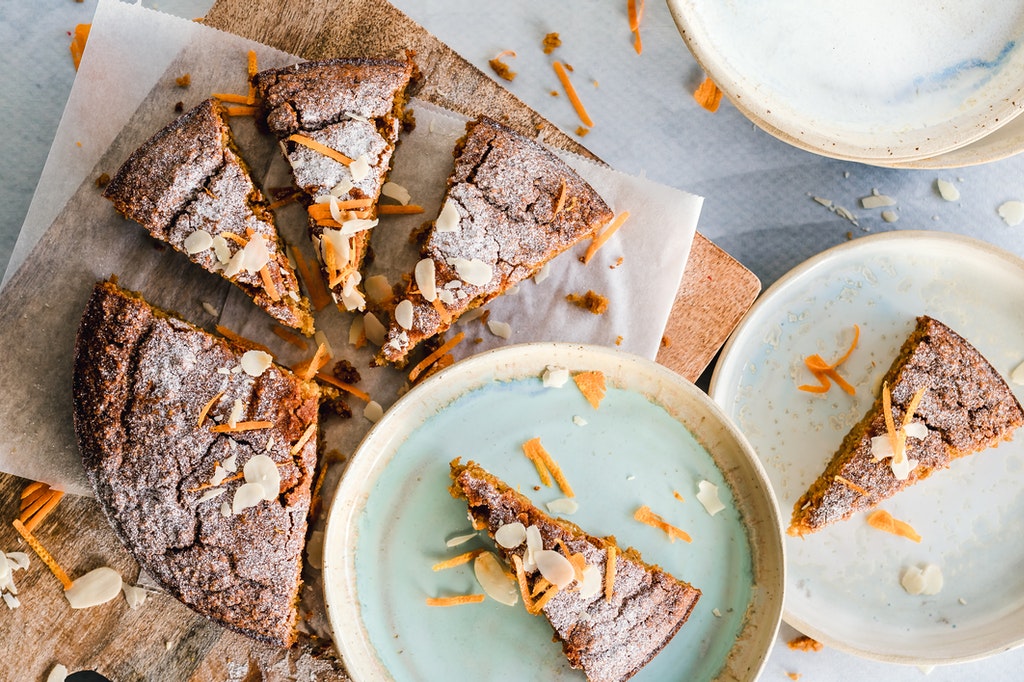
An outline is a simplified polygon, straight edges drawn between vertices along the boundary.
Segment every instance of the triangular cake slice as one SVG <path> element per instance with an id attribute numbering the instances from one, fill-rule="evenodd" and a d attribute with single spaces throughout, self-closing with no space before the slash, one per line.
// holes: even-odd
<path id="1" fill-rule="evenodd" d="M 504 526 L 518 522 L 528 529 L 534 527 L 538 530 L 544 550 L 583 556 L 587 566 L 583 571 L 598 570 L 600 589 L 587 591 L 578 581 L 557 592 L 542 608 L 571 666 L 583 670 L 590 682 L 618 682 L 630 678 L 654 658 L 675 635 L 691 614 L 701 594 L 698 589 L 675 578 L 657 566 L 646 564 L 634 549 L 618 549 L 614 538 L 599 538 L 590 535 L 571 522 L 549 516 L 536 507 L 525 497 L 473 462 L 463 465 L 456 459 L 451 464 L 451 495 L 466 500 L 475 527 L 487 530 L 491 537 Z M 509 564 L 522 562 L 530 592 L 543 579 L 537 569 L 530 565 L 529 553 L 539 551 L 536 546 L 529 550 L 525 542 L 509 549 L 495 543 Z M 606 595 L 609 552 L 614 552 L 614 571 L 610 598 Z"/>
<path id="2" fill-rule="evenodd" d="M 485 117 L 469 122 L 466 133 L 456 146 L 454 167 L 439 216 L 429 227 L 422 250 L 422 260 L 408 277 L 405 292 L 397 297 L 380 359 L 401 365 L 416 343 L 445 331 L 463 313 L 487 302 L 536 273 L 548 261 L 589 236 L 613 217 L 610 209 L 594 189 L 556 155 L 539 143 Z"/>
<path id="3" fill-rule="evenodd" d="M 935 472 L 948 467 L 951 460 L 980 451 L 1009 439 L 1024 420 L 1024 411 L 1006 381 L 972 345 L 945 324 L 922 315 L 881 382 L 890 391 L 893 431 L 904 428 L 905 451 L 893 459 L 883 395 L 878 396 L 864 418 L 847 434 L 823 473 L 795 504 L 788 534 L 801 536 L 865 510 Z M 917 393 L 921 395 L 908 423 L 912 426 L 902 427 Z"/>
<path id="4" fill-rule="evenodd" d="M 315 325 L 306 299 L 301 294 L 296 276 L 288 261 L 272 215 L 236 149 L 221 106 L 211 98 L 196 106 L 150 138 L 126 160 L 103 192 L 121 214 L 141 224 L 153 236 L 187 255 L 193 262 L 233 282 L 278 322 L 311 336 Z"/>
<path id="5" fill-rule="evenodd" d="M 271 362 L 267 354 L 248 350 L 151 307 L 138 295 L 107 281 L 95 286 L 78 330 L 74 370 L 74 423 L 85 471 L 117 536 L 150 576 L 170 593 L 203 616 L 262 641 L 288 646 L 294 642 L 301 568 L 317 449 L 319 388 Z"/>
<path id="6" fill-rule="evenodd" d="M 305 194 L 309 210 L 309 229 L 324 277 L 338 305 L 344 310 L 362 310 L 366 301 L 360 289 L 362 264 L 368 252 L 371 230 L 376 224 L 376 206 L 389 169 L 402 125 L 407 87 L 417 71 L 412 60 L 342 58 L 308 62 L 257 73 L 252 80 L 261 108 L 260 121 L 281 140 L 283 152 L 291 166 L 296 184 Z"/>

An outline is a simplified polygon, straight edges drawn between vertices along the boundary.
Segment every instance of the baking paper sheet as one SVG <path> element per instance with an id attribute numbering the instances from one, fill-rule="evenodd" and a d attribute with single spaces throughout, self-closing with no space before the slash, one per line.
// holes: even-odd
<path id="1" fill-rule="evenodd" d="M 100 0 L 83 63 L 18 245 L 0 302 L 0 337 L 7 351 L 0 359 L 0 372 L 10 408 L 0 414 L 0 469 L 78 494 L 91 494 L 80 464 L 71 421 L 71 366 L 76 325 L 95 281 L 115 274 L 123 285 L 142 292 L 153 304 L 179 312 L 185 318 L 209 329 L 218 323 L 272 348 L 285 366 L 297 363 L 315 350 L 301 351 L 270 333 L 271 320 L 234 286 L 194 266 L 182 255 L 160 247 L 138 226 L 119 217 L 94 184 L 99 173 L 113 173 L 131 151 L 175 117 L 174 104 L 180 100 L 186 110 L 214 92 L 246 92 L 246 51 L 255 49 L 262 69 L 299 61 L 289 55 L 198 24 L 112 0 Z M 488 305 L 491 320 L 509 323 L 513 333 L 508 340 L 492 335 L 480 321 L 458 324 L 468 338 L 456 350 L 456 358 L 509 343 L 555 340 L 613 345 L 653 359 L 681 278 L 702 202 L 698 197 L 563 155 L 601 193 L 615 212 L 630 211 L 630 220 L 587 267 L 578 262 L 585 244 L 553 261 L 546 282 L 529 281 Z M 393 283 L 416 262 L 408 233 L 437 212 L 451 165 L 453 144 L 463 131 L 466 119 L 414 99 L 417 127 L 404 135 L 395 154 L 392 180 L 406 187 L 426 211 L 423 215 L 385 217 L 374 231 L 372 244 L 376 257 L 368 274 L 383 274 Z M 355 350 L 347 342 L 352 316 L 329 308 L 316 317 L 337 358 L 350 359 L 362 373 L 361 387 L 386 409 L 406 387 L 405 375 L 390 368 L 369 368 L 372 349 Z M 231 121 L 237 141 L 258 182 L 269 188 L 289 183 L 288 170 L 273 139 L 259 133 L 249 118 Z M 362 405 L 354 400 L 352 420 L 329 419 L 324 437 L 328 449 L 350 455 L 371 423 L 362 416 Z M 287 240 L 313 258 L 301 209 L 294 206 L 278 212 L 278 225 Z M 599 317 L 567 303 L 564 295 L 592 290 L 610 298 L 609 311 Z M 182 89 L 174 79 L 188 72 L 192 85 Z"/>

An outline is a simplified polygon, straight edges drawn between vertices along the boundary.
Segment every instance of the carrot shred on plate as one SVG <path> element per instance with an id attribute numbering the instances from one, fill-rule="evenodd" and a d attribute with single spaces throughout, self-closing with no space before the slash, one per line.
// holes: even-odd
<path id="1" fill-rule="evenodd" d="M 590 405 L 597 410 L 606 393 L 606 383 L 604 374 L 599 371 L 578 372 L 573 377 L 574 382 Z"/>
<path id="2" fill-rule="evenodd" d="M 290 454 L 294 456 L 301 451 L 301 450 L 316 432 L 317 427 L 316 423 L 311 423 L 306 428 L 300 437 L 290 449 Z"/>
<path id="3" fill-rule="evenodd" d="M 906 538 L 916 543 L 920 543 L 922 538 L 910 524 L 895 518 L 888 511 L 882 510 L 876 510 L 867 516 L 867 521 L 870 526 L 876 529 Z"/>
<path id="4" fill-rule="evenodd" d="M 377 215 L 400 215 L 419 214 L 424 213 L 424 209 L 421 205 L 413 204 L 404 205 L 386 204 L 382 204 L 377 207 Z"/>
<path id="5" fill-rule="evenodd" d="M 613 545 L 609 545 L 606 550 L 606 566 L 604 580 L 604 594 L 606 602 L 611 602 L 614 591 L 614 585 L 616 570 L 616 560 L 617 548 Z"/>
<path id="6" fill-rule="evenodd" d="M 265 429 L 273 427 L 273 422 L 264 420 L 254 420 L 250 421 L 242 421 L 236 422 L 233 426 L 230 424 L 220 424 L 210 428 L 211 432 L 218 433 L 234 433 Z"/>
<path id="7" fill-rule="evenodd" d="M 839 475 L 834 475 L 833 480 L 847 487 L 863 496 L 868 497 L 869 493 L 865 488 L 844 477 Z"/>
<path id="8" fill-rule="evenodd" d="M 437 563 L 432 566 L 432 571 L 437 572 L 468 563 L 486 551 L 482 549 L 474 549 Z"/>
<path id="9" fill-rule="evenodd" d="M 712 81 L 710 77 L 706 77 L 694 93 L 695 100 L 705 109 L 713 113 L 717 111 L 720 105 L 723 94 L 716 84 Z"/>
<path id="10" fill-rule="evenodd" d="M 462 595 L 447 597 L 436 598 L 432 597 L 426 599 L 427 606 L 444 607 L 455 606 L 483 602 L 485 599 L 485 595 L 481 593 L 477 594 Z"/>
<path id="11" fill-rule="evenodd" d="M 248 349 L 260 350 L 269 354 L 273 355 L 268 347 L 246 338 L 242 336 L 222 325 L 217 324 L 214 329 L 222 336 L 235 343 Z"/>
<path id="12" fill-rule="evenodd" d="M 662 530 L 667 534 L 673 543 L 676 539 L 681 539 L 687 542 L 692 542 L 691 536 L 684 531 L 666 522 L 662 517 L 655 513 L 646 505 L 641 505 L 634 514 L 634 519 L 652 527 Z"/>
<path id="13" fill-rule="evenodd" d="M 368 403 L 371 399 L 370 395 L 364 391 L 348 383 L 343 382 L 332 376 L 323 372 L 319 372 L 314 376 L 319 380 L 348 393 Z"/>
<path id="14" fill-rule="evenodd" d="M 594 123 L 583 104 L 570 80 L 565 67 L 560 61 L 556 61 L 552 64 L 556 74 L 564 89 L 569 100 L 580 119 L 583 124 L 590 128 L 594 127 Z"/>
<path id="15" fill-rule="evenodd" d="M 541 472 L 541 467 L 550 474 L 566 497 L 575 497 L 574 493 L 559 465 L 541 444 L 541 439 L 537 437 L 528 441 L 522 445 L 524 453 L 535 465 L 545 485 L 550 486 L 552 482 Z"/>
<path id="16" fill-rule="evenodd" d="M 259 271 L 265 292 L 273 302 L 277 302 L 281 300 L 281 296 L 278 291 L 269 268 L 269 264 L 266 264 L 261 267 Z"/>
<path id="17" fill-rule="evenodd" d="M 630 216 L 629 211 L 623 211 L 611 221 L 606 229 L 598 235 L 593 238 L 585 253 L 583 260 L 584 264 L 588 264 L 596 253 L 610 238 L 614 233 L 618 231 Z"/>
<path id="18" fill-rule="evenodd" d="M 858 345 L 860 332 L 859 326 L 854 324 L 854 337 L 850 345 L 841 357 L 832 363 L 827 363 L 819 354 L 812 354 L 804 359 L 805 364 L 815 378 L 819 381 L 819 385 L 798 385 L 798 390 L 813 393 L 826 393 L 831 387 L 830 379 L 834 380 L 843 391 L 854 396 L 857 390 L 838 373 L 837 368 L 849 358 Z"/>
<path id="19" fill-rule="evenodd" d="M 644 0 L 627 0 L 627 8 L 629 19 L 630 30 L 634 35 L 634 48 L 638 55 L 642 53 L 642 44 L 639 30 L 644 8 Z"/>
<path id="20" fill-rule="evenodd" d="M 353 159 L 307 136 L 295 133 L 286 138 L 289 141 L 305 146 L 347 166 L 353 164 Z"/>
<path id="21" fill-rule="evenodd" d="M 332 302 L 332 298 L 320 274 L 312 269 L 299 249 L 292 249 L 292 253 L 298 272 L 304 283 L 312 305 L 316 311 L 320 311 Z"/>
<path id="22" fill-rule="evenodd" d="M 202 408 L 197 418 L 197 428 L 201 428 L 209 412 L 219 399 L 224 395 L 224 391 L 221 391 L 214 395 Z"/>
<path id="23" fill-rule="evenodd" d="M 238 105 L 231 105 L 223 108 L 225 114 L 230 117 L 254 116 L 258 112 L 258 108 L 254 106 Z"/>

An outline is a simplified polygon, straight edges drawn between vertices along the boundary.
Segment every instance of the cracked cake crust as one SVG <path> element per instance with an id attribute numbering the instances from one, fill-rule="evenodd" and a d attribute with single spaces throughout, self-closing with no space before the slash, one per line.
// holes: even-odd
<path id="1" fill-rule="evenodd" d="M 293 455 L 290 451 L 310 424 L 316 425 L 320 389 L 274 364 L 256 378 L 242 372 L 221 373 L 217 369 L 238 367 L 244 349 L 153 308 L 139 296 L 108 281 L 97 283 L 81 321 L 76 342 L 74 373 L 74 423 L 85 471 L 117 536 L 146 571 L 171 594 L 202 615 L 256 639 L 282 645 L 294 644 L 301 566 L 317 447 L 316 433 Z M 201 502 L 218 464 L 235 455 L 238 471 L 254 454 L 268 455 L 278 466 L 282 483 L 278 497 L 225 517 L 220 503 L 229 503 L 243 481 L 228 478 L 219 497 Z M 272 420 L 272 428 L 234 433 L 213 433 L 210 426 L 226 421 L 237 398 L 245 408 L 241 420 Z M 201 427 L 197 418 L 204 405 L 222 391 Z"/>
<path id="2" fill-rule="evenodd" d="M 275 320 L 309 335 L 313 333 L 313 320 L 307 300 L 303 297 L 264 197 L 254 183 L 244 162 L 236 150 L 220 105 L 215 100 L 207 99 L 157 133 L 130 155 L 105 189 L 104 194 L 122 215 L 142 225 L 153 237 L 169 244 L 208 271 L 220 274 L 240 288 Z M 264 271 L 243 269 L 228 276 L 229 259 L 256 235 L 263 238 L 269 256 Z M 220 251 L 212 245 L 198 250 L 190 249 L 188 239 L 201 229 L 214 239 L 225 239 Z M 267 286 L 265 277 L 271 281 L 272 288 Z"/>
<path id="3" fill-rule="evenodd" d="M 431 224 L 422 248 L 423 256 L 433 261 L 438 299 L 429 302 L 418 290 L 413 275 L 408 276 L 405 292 L 394 301 L 409 300 L 413 306 L 413 323 L 407 330 L 392 317 L 379 360 L 401 365 L 418 342 L 444 332 L 460 315 L 487 302 L 536 273 L 547 262 L 589 236 L 614 216 L 596 191 L 571 168 L 542 145 L 489 118 L 482 117 L 468 124 L 466 134 L 456 146 L 454 169 L 449 179 L 445 202 L 454 206 L 459 217 L 456 229 L 437 229 L 437 221 Z M 468 283 L 456 265 L 462 261 L 478 261 L 490 268 L 491 278 L 483 284 Z"/>
<path id="4" fill-rule="evenodd" d="M 571 666 L 584 671 L 590 682 L 619 682 L 629 679 L 654 658 L 675 635 L 688 618 L 701 595 L 700 590 L 675 578 L 657 566 L 644 563 L 639 553 L 632 549 L 619 550 L 613 538 L 598 538 L 588 534 L 571 522 L 549 516 L 537 508 L 525 497 L 473 462 L 462 465 L 457 458 L 451 463 L 452 497 L 466 500 L 471 518 L 485 528 L 491 536 L 504 524 L 519 521 L 525 526 L 537 525 L 546 549 L 556 549 L 558 539 L 573 553 L 582 553 L 588 565 L 600 566 L 603 585 L 608 548 L 616 546 L 616 566 L 612 599 L 608 602 L 603 591 L 587 600 L 571 589 L 559 591 L 542 609 L 553 629 Z M 522 546 L 512 549 L 498 548 L 508 562 L 514 553 L 522 557 L 526 550 Z M 530 590 L 539 578 L 539 573 L 531 572 L 527 579 Z"/>

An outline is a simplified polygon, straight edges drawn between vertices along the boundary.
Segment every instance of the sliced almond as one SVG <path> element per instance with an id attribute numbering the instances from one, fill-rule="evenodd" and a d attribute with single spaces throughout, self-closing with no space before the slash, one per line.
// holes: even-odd
<path id="1" fill-rule="evenodd" d="M 70 588 L 64 591 L 64 595 L 73 609 L 81 609 L 93 607 L 107 602 L 118 596 L 121 592 L 123 582 L 120 573 L 106 566 L 97 568 L 74 580 Z"/>
<path id="2" fill-rule="evenodd" d="M 504 569 L 496 556 L 490 552 L 483 552 L 474 559 L 474 573 L 478 582 L 488 596 L 498 602 L 508 606 L 513 606 L 518 602 L 519 592 L 517 584 Z"/>

